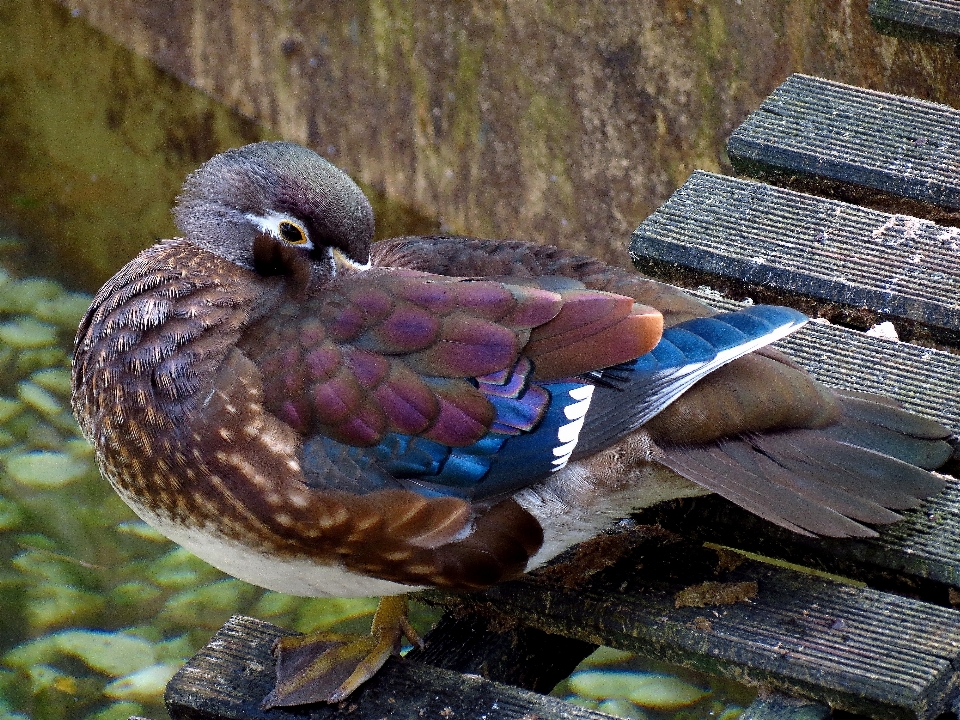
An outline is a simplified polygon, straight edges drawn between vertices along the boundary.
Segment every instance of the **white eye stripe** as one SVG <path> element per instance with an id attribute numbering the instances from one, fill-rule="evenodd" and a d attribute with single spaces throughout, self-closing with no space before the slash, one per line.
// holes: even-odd
<path id="1" fill-rule="evenodd" d="M 290 223 L 300 230 L 303 234 L 305 242 L 295 244 L 296 247 L 313 250 L 314 246 L 308 235 L 306 230 L 302 223 L 295 218 L 286 214 L 273 211 L 269 211 L 260 216 L 249 212 L 245 214 L 246 219 L 263 231 L 278 240 L 292 245 L 282 234 L 280 228 L 282 223 Z"/>

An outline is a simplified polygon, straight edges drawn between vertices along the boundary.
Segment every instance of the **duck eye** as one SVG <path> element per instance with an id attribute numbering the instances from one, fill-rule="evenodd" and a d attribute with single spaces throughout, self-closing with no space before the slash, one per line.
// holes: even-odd
<path id="1" fill-rule="evenodd" d="M 288 243 L 294 245 L 301 245 L 307 242 L 305 231 L 299 226 L 292 222 L 285 220 L 280 222 L 278 227 L 279 233 L 283 240 Z"/>

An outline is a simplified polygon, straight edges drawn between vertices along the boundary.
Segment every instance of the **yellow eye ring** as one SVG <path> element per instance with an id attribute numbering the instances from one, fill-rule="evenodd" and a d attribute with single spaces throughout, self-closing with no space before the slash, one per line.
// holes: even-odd
<path id="1" fill-rule="evenodd" d="M 304 228 L 288 220 L 282 220 L 278 225 L 278 231 L 282 239 L 287 243 L 291 245 L 305 245 L 308 241 L 307 234 Z"/>

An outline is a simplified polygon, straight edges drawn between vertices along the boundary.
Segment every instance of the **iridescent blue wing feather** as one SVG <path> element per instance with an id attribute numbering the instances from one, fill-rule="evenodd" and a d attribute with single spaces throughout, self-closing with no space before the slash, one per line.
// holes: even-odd
<path id="1" fill-rule="evenodd" d="M 509 494 L 562 468 L 571 459 L 597 452 L 655 416 L 698 380 L 722 365 L 788 334 L 807 321 L 807 317 L 789 308 L 752 306 L 736 312 L 691 320 L 665 330 L 660 343 L 649 353 L 628 363 L 603 371 L 598 378 L 582 377 L 550 382 L 532 381 L 533 364 L 524 357 L 510 370 L 474 379 L 475 385 L 493 404 L 497 414 L 487 435 L 469 446 L 454 447 L 421 437 L 389 433 L 374 447 L 365 448 L 345 446 L 327 438 L 317 436 L 304 444 L 304 463 L 311 471 L 336 457 L 338 470 L 349 469 L 371 488 L 397 483 L 430 495 L 453 495 L 477 500 Z"/>
<path id="2" fill-rule="evenodd" d="M 578 458 L 594 453 L 641 426 L 662 411 L 698 381 L 710 373 L 741 356 L 765 346 L 793 332 L 809 320 L 801 313 L 787 307 L 756 305 L 706 318 L 696 318 L 666 329 L 660 342 L 652 351 L 632 362 L 623 364 L 601 374 L 581 438 L 573 457 Z"/>

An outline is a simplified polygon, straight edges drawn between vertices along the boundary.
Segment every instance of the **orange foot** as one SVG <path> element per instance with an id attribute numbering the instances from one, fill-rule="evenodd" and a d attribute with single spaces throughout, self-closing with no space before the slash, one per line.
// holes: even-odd
<path id="1" fill-rule="evenodd" d="M 273 652 L 277 659 L 275 688 L 264 699 L 261 705 L 263 709 L 319 702 L 336 703 L 345 699 L 364 682 L 375 675 L 391 655 L 398 654 L 403 636 L 418 646 L 423 643 L 408 621 L 408 602 L 405 595 L 381 598 L 368 636 L 326 632 L 280 638 L 274 645 Z"/>

